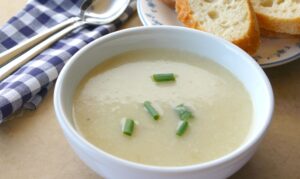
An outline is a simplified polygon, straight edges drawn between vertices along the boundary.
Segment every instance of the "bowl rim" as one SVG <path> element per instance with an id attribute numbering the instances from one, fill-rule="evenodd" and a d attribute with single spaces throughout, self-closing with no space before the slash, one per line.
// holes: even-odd
<path id="1" fill-rule="evenodd" d="M 142 27 L 135 27 L 114 32 L 97 39 L 84 47 L 70 59 L 62 70 L 57 80 L 54 91 L 54 107 L 57 119 L 63 131 L 71 135 L 76 142 L 92 151 L 97 153 L 97 155 L 103 155 L 117 163 L 138 169 L 159 172 L 170 172 L 174 173 L 187 172 L 198 170 L 206 170 L 212 167 L 217 166 L 237 158 L 247 151 L 261 139 L 266 131 L 271 121 L 274 109 L 274 94 L 269 79 L 261 68 L 252 57 L 235 45 L 217 36 L 204 32 L 184 27 L 166 26 L 160 26 L 146 27 L 140 26 Z M 266 88 L 268 96 L 266 98 L 268 106 L 266 108 L 266 115 L 264 124 L 260 131 L 255 132 L 253 137 L 245 142 L 233 151 L 219 158 L 209 161 L 201 163 L 183 166 L 158 166 L 139 163 L 124 159 L 113 155 L 95 146 L 89 142 L 75 130 L 67 118 L 62 106 L 63 97 L 61 95 L 64 78 L 69 70 L 79 57 L 91 48 L 96 45 L 106 41 L 115 39 L 120 36 L 122 37 L 127 34 L 139 33 L 140 32 L 147 33 L 147 31 L 180 31 L 184 33 L 192 33 L 208 37 L 221 43 L 233 52 L 239 54 L 243 59 L 247 59 L 247 63 L 259 73 Z"/>

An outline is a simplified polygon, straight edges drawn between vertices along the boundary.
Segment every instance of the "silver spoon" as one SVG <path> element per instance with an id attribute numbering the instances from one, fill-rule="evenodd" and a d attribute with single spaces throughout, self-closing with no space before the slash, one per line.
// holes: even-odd
<path id="1" fill-rule="evenodd" d="M 111 22 L 117 18 L 126 8 L 128 6 L 129 0 L 85 0 L 81 6 L 81 12 L 79 17 L 74 17 L 67 20 L 41 33 L 6 51 L 0 54 L 0 64 L 6 63 L 9 60 L 27 50 L 40 42 L 56 32 L 78 21 L 86 19 L 86 22 L 99 25 L 104 24 Z"/>
<path id="2" fill-rule="evenodd" d="M 18 68 L 46 49 L 52 44 L 70 32 L 79 27 L 88 24 L 100 25 L 109 23 L 115 20 L 125 11 L 129 4 L 131 0 L 85 0 L 81 6 L 81 12 L 79 17 L 74 17 L 69 19 L 62 23 L 57 25 L 42 33 L 37 35 L 31 39 L 28 40 L 0 54 L 0 64 L 4 64 L 11 59 L 32 47 L 33 48 L 28 51 L 0 68 L 0 81 L 6 77 Z M 49 39 L 45 39 L 51 35 L 52 35 Z M 61 31 L 55 34 L 53 34 L 60 30 Z M 32 46 L 36 45 L 35 47 Z"/>

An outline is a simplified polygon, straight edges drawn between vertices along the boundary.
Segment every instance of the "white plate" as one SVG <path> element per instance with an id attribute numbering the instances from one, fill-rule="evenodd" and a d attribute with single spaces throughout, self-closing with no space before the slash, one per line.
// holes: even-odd
<path id="1" fill-rule="evenodd" d="M 257 53 L 253 56 L 257 61 L 263 68 L 272 67 L 284 64 L 300 58 L 300 38 L 267 38 L 263 37 L 261 40 L 261 45 Z M 183 26 L 176 18 L 176 13 L 170 8 L 164 4 L 159 0 L 138 0 L 137 3 L 138 13 L 141 20 L 144 26 L 162 25 L 166 25 Z"/>

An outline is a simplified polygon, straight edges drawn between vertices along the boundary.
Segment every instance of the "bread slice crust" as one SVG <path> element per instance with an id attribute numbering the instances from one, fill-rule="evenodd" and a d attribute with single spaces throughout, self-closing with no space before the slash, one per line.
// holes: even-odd
<path id="1" fill-rule="evenodd" d="M 175 7 L 175 0 L 160 0 L 171 8 L 174 9 Z"/>
<path id="2" fill-rule="evenodd" d="M 284 17 L 284 14 L 281 15 L 283 16 L 273 15 L 267 12 L 270 10 L 270 8 L 273 8 L 275 12 L 277 7 L 264 7 L 259 4 L 263 1 L 254 0 L 250 0 L 256 14 L 260 28 L 271 31 L 295 35 L 300 35 L 300 16 L 288 17 Z M 288 7 L 290 8 L 285 10 L 286 13 L 292 7 Z M 300 8 L 300 3 L 295 5 L 299 7 L 297 8 Z"/>
<path id="3" fill-rule="evenodd" d="M 251 5 L 249 0 L 246 0 L 247 5 L 248 9 L 244 9 L 247 10 L 249 15 L 248 14 L 249 27 L 244 35 L 239 38 L 233 39 L 227 39 L 238 46 L 243 49 L 250 54 L 254 54 L 257 50 L 260 44 L 260 34 L 258 25 L 254 11 Z M 179 21 L 181 21 L 185 26 L 203 31 L 207 31 L 199 21 L 194 17 L 194 13 L 190 5 L 190 1 L 188 0 L 176 0 L 176 11 L 178 15 L 177 17 Z"/>
<path id="4" fill-rule="evenodd" d="M 260 33 L 262 37 L 273 38 L 281 39 L 286 38 L 290 38 L 288 39 L 295 38 L 300 38 L 300 35 L 295 35 L 284 33 L 276 32 L 268 30 L 261 28 L 260 31 Z"/>

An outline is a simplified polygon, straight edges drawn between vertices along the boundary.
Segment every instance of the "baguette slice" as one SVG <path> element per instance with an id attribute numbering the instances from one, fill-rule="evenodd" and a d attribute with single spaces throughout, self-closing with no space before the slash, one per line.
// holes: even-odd
<path id="1" fill-rule="evenodd" d="M 160 0 L 163 2 L 171 8 L 174 9 L 175 7 L 175 0 Z"/>
<path id="2" fill-rule="evenodd" d="M 226 40 L 230 41 L 246 51 L 251 54 L 255 53 L 259 46 L 260 42 L 260 34 L 259 29 L 253 9 L 249 1 L 247 0 L 181 0 L 176 0 L 176 10 L 178 14 L 178 19 L 184 24 L 189 27 L 194 28 L 200 30 L 209 32 L 221 37 L 225 38 Z"/>
<path id="3" fill-rule="evenodd" d="M 258 22 L 261 28 L 272 31 L 283 33 L 291 34 L 295 35 L 300 34 L 300 0 L 251 0 L 252 5 L 257 16 Z"/>

